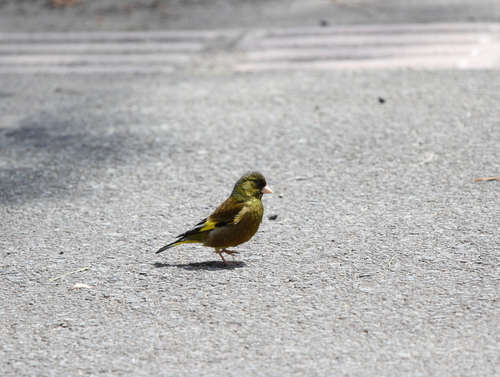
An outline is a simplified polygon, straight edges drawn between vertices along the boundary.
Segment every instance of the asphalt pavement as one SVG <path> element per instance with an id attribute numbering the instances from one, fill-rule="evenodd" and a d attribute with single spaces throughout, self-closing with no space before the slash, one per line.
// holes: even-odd
<path id="1" fill-rule="evenodd" d="M 500 178 L 500 77 L 497 63 L 473 69 L 455 64 L 444 67 L 314 67 L 317 55 L 308 66 L 294 67 L 297 51 L 280 45 L 286 66 L 261 69 L 271 51 L 251 41 L 269 41 L 269 31 L 323 26 L 284 15 L 275 29 L 272 16 L 258 21 L 256 28 L 212 28 L 200 19 L 197 36 L 175 41 L 191 48 L 165 52 L 178 54 L 178 60 L 150 62 L 146 66 L 170 65 L 170 70 L 140 70 L 134 59 L 112 63 L 130 67 L 114 74 L 104 70 L 95 50 L 104 42 L 82 46 L 93 51 L 88 61 L 49 60 L 22 63 L 37 69 L 15 72 L 12 56 L 33 55 L 38 42 L 0 42 L 0 46 L 30 46 L 26 52 L 2 52 L 12 61 L 0 63 L 0 375 L 5 376 L 151 375 L 166 376 L 500 376 L 500 238 L 498 217 L 500 180 L 478 181 L 474 178 Z M 257 235 L 228 258 L 240 263 L 223 267 L 213 250 L 194 245 L 183 245 L 158 255 L 153 252 L 208 215 L 228 196 L 236 180 L 247 170 L 261 170 L 275 194 L 264 196 L 265 218 Z M 77 32 L 96 31 L 84 21 L 97 2 L 88 2 L 88 14 L 82 4 L 52 11 L 83 12 Z M 48 16 L 39 21 L 38 32 L 67 32 Z M 493 10 L 476 24 L 494 26 L 496 14 Z M 463 26 L 468 2 L 457 2 L 464 6 L 454 21 Z M 488 29 L 491 46 L 496 46 L 497 29 Z M 9 32 L 35 32 L 36 23 Z M 370 25 L 387 25 L 386 18 L 370 18 Z M 459 60 L 475 46 L 453 52 Z M 441 21 L 438 16 L 401 22 Z M 169 31 L 183 29 L 180 15 Z M 116 43 L 115 57 L 127 55 Z M 10 1 L 2 8 L 17 14 Z M 81 72 L 67 67 L 90 66 Z M 263 6 L 261 14 L 275 14 Z M 139 17 L 141 9 L 129 11 Z"/>

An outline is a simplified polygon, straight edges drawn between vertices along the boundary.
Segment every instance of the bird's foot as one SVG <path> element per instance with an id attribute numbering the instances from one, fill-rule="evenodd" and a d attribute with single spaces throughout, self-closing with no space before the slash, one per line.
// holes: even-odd
<path id="1" fill-rule="evenodd" d="M 239 252 L 235 251 L 233 251 L 224 249 L 219 252 L 223 253 L 222 252 L 229 254 L 239 254 Z"/>
<path id="2" fill-rule="evenodd" d="M 223 262 L 226 266 L 229 266 L 239 264 L 238 262 L 230 262 L 226 261 L 222 254 L 222 253 L 233 254 L 238 254 L 238 252 L 234 251 L 232 251 L 224 249 L 222 250 L 216 251 L 216 252 L 221 258 Z"/>

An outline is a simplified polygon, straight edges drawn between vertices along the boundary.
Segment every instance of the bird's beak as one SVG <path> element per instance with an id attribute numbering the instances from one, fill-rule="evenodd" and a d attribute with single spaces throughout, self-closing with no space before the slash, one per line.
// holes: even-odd
<path id="1" fill-rule="evenodd" d="M 264 194 L 272 194 L 274 193 L 271 188 L 267 185 L 261 189 L 261 193 Z"/>

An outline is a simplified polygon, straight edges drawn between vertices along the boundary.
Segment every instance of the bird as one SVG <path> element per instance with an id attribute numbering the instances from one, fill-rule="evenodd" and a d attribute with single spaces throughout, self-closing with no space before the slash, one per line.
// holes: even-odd
<path id="1" fill-rule="evenodd" d="M 236 183 L 229 197 L 209 216 L 201 221 L 188 231 L 179 235 L 176 240 L 160 248 L 156 253 L 160 253 L 170 248 L 187 243 L 200 243 L 204 246 L 215 248 L 215 253 L 219 254 L 224 264 L 229 265 L 222 254 L 239 254 L 235 251 L 226 250 L 230 247 L 235 247 L 248 241 L 255 235 L 262 221 L 264 208 L 261 200 L 264 194 L 273 194 L 273 190 L 268 186 L 265 178 L 260 172 L 252 171 L 243 175 Z"/>

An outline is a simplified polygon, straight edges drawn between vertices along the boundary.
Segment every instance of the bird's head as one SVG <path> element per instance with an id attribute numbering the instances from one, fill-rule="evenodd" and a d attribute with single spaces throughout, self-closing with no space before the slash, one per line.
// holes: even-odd
<path id="1" fill-rule="evenodd" d="M 235 185 L 233 190 L 232 195 L 242 196 L 244 198 L 249 198 L 253 197 L 258 198 L 262 198 L 263 194 L 272 194 L 273 192 L 269 186 L 268 187 L 264 176 L 259 172 L 249 172 L 244 175 L 239 179 Z"/>

